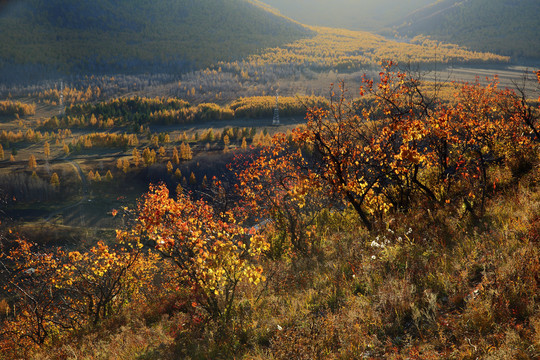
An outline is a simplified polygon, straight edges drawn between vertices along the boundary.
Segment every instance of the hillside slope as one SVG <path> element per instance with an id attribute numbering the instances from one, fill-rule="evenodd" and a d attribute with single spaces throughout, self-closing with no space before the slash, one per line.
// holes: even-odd
<path id="1" fill-rule="evenodd" d="M 384 0 L 335 0 L 331 2 L 327 0 L 261 0 L 277 9 L 285 15 L 303 23 L 311 25 L 344 28 L 352 30 L 378 30 L 399 19 L 405 15 L 425 6 L 433 2 L 433 0 L 410 0 L 406 1 Z"/>
<path id="2" fill-rule="evenodd" d="M 62 74 L 168 71 L 184 71 L 192 68 L 206 66 L 219 60 L 237 59 L 265 48 L 281 45 L 309 35 L 310 31 L 301 25 L 281 16 L 267 12 L 258 2 L 245 0 L 116 0 L 73 1 L 61 0 L 23 0 L 19 1 L 2 2 L 0 9 L 0 79 L 7 81 L 15 78 Z"/>
<path id="3" fill-rule="evenodd" d="M 480 51 L 488 51 L 511 56 L 515 58 L 525 58 L 540 59 L 540 22 L 538 16 L 540 12 L 540 2 L 535 0 L 444 0 L 434 3 L 406 17 L 396 28 L 399 33 L 410 37 L 421 34 L 443 41 L 448 41 Z"/>

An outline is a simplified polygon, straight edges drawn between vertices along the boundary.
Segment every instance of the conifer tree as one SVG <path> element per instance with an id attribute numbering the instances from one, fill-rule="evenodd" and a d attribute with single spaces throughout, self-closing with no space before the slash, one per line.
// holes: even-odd
<path id="1" fill-rule="evenodd" d="M 165 157 L 166 153 L 166 151 L 164 147 L 162 146 L 161 146 L 158 151 L 161 158 Z"/>
<path id="2" fill-rule="evenodd" d="M 50 154 L 50 146 L 48 142 L 45 142 L 44 145 L 44 155 L 47 157 L 45 158 L 49 158 Z"/>
<path id="3" fill-rule="evenodd" d="M 202 181 L 202 187 L 205 188 L 206 188 L 208 183 L 207 177 L 205 174 Z"/>
<path id="4" fill-rule="evenodd" d="M 181 184 L 179 183 L 176 188 L 176 192 L 177 196 L 183 192 L 183 188 Z"/>
<path id="5" fill-rule="evenodd" d="M 106 181 L 112 181 L 113 177 L 111 172 L 112 171 L 108 170 L 105 177 Z"/>
<path id="6" fill-rule="evenodd" d="M 170 175 L 171 174 L 173 170 L 173 166 L 171 162 L 172 161 L 168 161 L 167 166 L 166 164 L 167 170 L 167 171 Z"/>
<path id="7" fill-rule="evenodd" d="M 4 160 L 4 150 L 1 144 L 0 145 L 0 160 Z"/>
<path id="8" fill-rule="evenodd" d="M 194 173 L 192 172 L 191 171 L 190 180 L 189 178 L 189 183 L 192 185 L 196 185 L 197 183 L 196 177 Z"/>
<path id="9" fill-rule="evenodd" d="M 174 175 L 175 175 L 176 178 L 180 180 L 182 179 L 182 174 L 179 168 L 177 168 Z"/>
<path id="10" fill-rule="evenodd" d="M 139 151 L 135 148 L 134 147 L 132 154 L 133 159 L 135 167 L 138 167 L 140 162 L 140 155 Z"/>
<path id="11" fill-rule="evenodd" d="M 124 159 L 122 169 L 123 172 L 126 173 L 128 172 L 130 165 L 130 163 L 128 159 Z"/>
<path id="12" fill-rule="evenodd" d="M 159 140 L 158 136 L 154 135 L 153 135 L 151 139 L 151 144 L 155 147 L 157 147 L 159 144 Z"/>
<path id="13" fill-rule="evenodd" d="M 30 155 L 28 163 L 28 167 L 32 170 L 36 169 L 37 167 L 37 162 L 35 157 L 32 153 L 32 155 Z"/>
<path id="14" fill-rule="evenodd" d="M 180 161 L 179 156 L 179 155 L 178 151 L 176 147 L 174 147 L 173 150 L 173 155 L 172 160 L 174 164 L 178 165 Z"/>
<path id="15" fill-rule="evenodd" d="M 180 147 L 180 158 L 183 160 L 188 160 L 192 159 L 192 154 L 190 146 L 186 143 L 182 143 Z"/>
<path id="16" fill-rule="evenodd" d="M 53 173 L 51 177 L 50 184 L 54 187 L 59 187 L 60 185 L 59 177 L 56 172 L 54 173 Z"/>

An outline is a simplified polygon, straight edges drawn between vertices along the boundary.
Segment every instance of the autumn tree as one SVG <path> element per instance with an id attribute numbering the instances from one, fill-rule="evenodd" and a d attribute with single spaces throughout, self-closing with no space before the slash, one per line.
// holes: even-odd
<path id="1" fill-rule="evenodd" d="M 201 185 L 201 186 L 204 190 L 208 185 L 208 180 L 206 175 L 204 175 Z"/>
<path id="2" fill-rule="evenodd" d="M 176 178 L 180 180 L 181 178 L 182 180 L 182 173 L 180 169 L 178 168 L 177 168 L 174 174 Z"/>
<path id="3" fill-rule="evenodd" d="M 465 207 L 472 215 L 482 214 L 490 182 L 488 169 L 504 161 L 513 150 L 522 153 L 529 147 L 523 122 L 514 112 L 504 110 L 513 99 L 507 92 L 498 89 L 495 81 L 485 86 L 478 84 L 465 84 L 458 88 L 454 103 L 442 104 L 426 94 L 420 80 L 408 73 L 397 70 L 393 63 L 385 63 L 378 82 L 365 78 L 360 94 L 369 98 L 355 106 L 345 98 L 346 91 L 341 83 L 338 96 L 333 96 L 329 109 L 311 108 L 307 115 L 307 126 L 293 134 L 294 142 L 313 150 L 312 168 L 321 187 L 326 187 L 353 207 L 367 228 L 371 229 L 375 221 L 391 209 L 395 211 L 407 211 L 417 204 L 432 207 L 448 202 Z"/>
<path id="4" fill-rule="evenodd" d="M 4 160 L 4 150 L 1 144 L 0 145 L 0 160 Z"/>
<path id="5" fill-rule="evenodd" d="M 44 155 L 47 157 L 45 158 L 49 158 L 50 154 L 50 146 L 48 142 L 45 142 L 44 145 Z"/>
<path id="6" fill-rule="evenodd" d="M 155 261 L 145 257 L 140 246 L 131 246 L 134 244 L 124 243 L 113 249 L 102 242 L 98 242 L 96 246 L 85 252 L 73 251 L 66 254 L 63 268 L 57 272 L 58 282 L 63 290 L 65 302 L 69 304 L 69 308 L 65 308 L 61 305 L 62 310 L 71 314 L 72 318 L 81 324 L 88 323 L 95 325 L 101 320 L 109 317 L 114 314 L 130 300 L 137 296 L 141 290 L 142 286 L 149 286 L 148 281 L 155 268 Z"/>
<path id="7" fill-rule="evenodd" d="M 180 160 L 178 151 L 176 147 L 173 147 L 173 151 L 172 162 L 177 165 L 180 163 Z"/>
<path id="8" fill-rule="evenodd" d="M 191 160 L 192 158 L 193 157 L 191 148 L 189 144 L 184 142 L 184 143 L 181 144 L 180 149 L 180 158 L 183 160 Z"/>
<path id="9" fill-rule="evenodd" d="M 128 159 L 124 159 L 123 162 L 122 166 L 122 170 L 125 174 L 126 173 L 128 172 L 130 167 L 130 163 Z"/>
<path id="10" fill-rule="evenodd" d="M 176 265 L 178 283 L 191 291 L 194 304 L 205 309 L 212 318 L 227 322 L 235 309 L 238 286 L 242 281 L 255 284 L 264 279 L 261 268 L 253 263 L 266 246 L 261 236 L 249 232 L 238 225 L 232 213 L 215 213 L 211 206 L 201 200 L 193 201 L 181 192 L 177 194 L 177 200 L 171 199 L 165 185 L 151 187 L 138 209 L 138 215 L 134 228 L 121 236 L 153 245 L 163 258 L 170 260 Z"/>
<path id="11" fill-rule="evenodd" d="M 315 174 L 311 171 L 298 146 L 288 141 L 284 135 L 275 135 L 271 146 L 263 150 L 253 159 L 244 159 L 242 155 L 236 160 L 238 169 L 237 174 L 239 182 L 237 188 L 243 200 L 242 205 L 247 211 L 246 216 L 253 221 L 270 228 L 274 240 L 270 242 L 270 256 L 278 257 L 289 251 L 299 254 L 308 254 L 312 249 L 314 245 L 310 230 L 319 212 L 325 204 L 324 198 L 321 194 L 321 188 L 315 181 Z M 241 164 L 250 164 L 243 168 Z"/>
<path id="12" fill-rule="evenodd" d="M 152 149 L 151 151 L 148 147 L 143 150 L 142 157 L 146 166 L 148 166 L 154 164 L 156 161 L 156 154 L 154 150 Z"/>
<path id="13" fill-rule="evenodd" d="M 60 182 L 59 177 L 57 174 L 58 173 L 53 173 L 50 180 L 50 183 L 53 187 L 58 188 L 60 186 Z"/>
<path id="14" fill-rule="evenodd" d="M 2 248 L 0 252 L 0 273 L 3 279 L 2 285 L 4 290 L 16 294 L 15 300 L 16 304 L 14 311 L 0 330 L 0 341 L 4 347 L 10 348 L 9 342 L 16 339 L 21 347 L 31 347 L 35 344 L 44 344 L 52 333 L 58 332 L 60 327 L 58 324 L 60 315 L 57 306 L 61 295 L 52 281 L 55 276 L 58 261 L 55 254 L 42 252 L 34 248 L 34 245 L 24 240 L 17 239 L 9 248 Z"/>
<path id="15" fill-rule="evenodd" d="M 33 170 L 37 168 L 37 162 L 35 157 L 32 153 L 29 158 L 28 165 L 29 169 Z"/>
<path id="16" fill-rule="evenodd" d="M 166 151 L 164 147 L 162 145 L 158 150 L 159 156 L 162 158 L 164 158 L 166 154 Z"/>
<path id="17" fill-rule="evenodd" d="M 141 247 L 120 239 L 121 243 L 112 249 L 101 242 L 85 252 L 66 252 L 59 248 L 45 250 L 23 239 L 17 239 L 11 243 L 7 249 L 2 248 L 0 252 L 0 276 L 2 276 L 4 290 L 11 291 L 14 308 L 0 332 L 0 347 L 4 344 L 8 349 L 17 346 L 31 348 L 33 344 L 43 345 L 50 341 L 52 337 L 60 338 L 67 332 L 93 325 L 115 313 L 128 302 L 142 295 L 155 271 L 156 258 L 142 253 Z"/>
<path id="18" fill-rule="evenodd" d="M 133 160 L 135 167 L 138 167 L 140 160 L 140 155 L 139 151 L 135 148 L 134 147 L 132 154 Z"/>
<path id="19" fill-rule="evenodd" d="M 372 216 L 378 212 L 386 210 L 384 202 L 380 195 L 380 188 L 382 176 L 379 170 L 379 160 L 370 153 L 376 151 L 376 147 L 372 150 L 372 139 L 374 132 L 371 123 L 362 121 L 345 100 L 345 91 L 339 95 L 338 100 L 333 99 L 329 109 L 313 108 L 309 109 L 307 115 L 307 125 L 305 129 L 295 132 L 293 136 L 295 141 L 301 146 L 313 149 L 314 154 L 313 169 L 318 186 L 329 189 L 333 194 L 352 206 L 368 229 L 372 228 Z"/>
<path id="20" fill-rule="evenodd" d="M 191 172 L 189 180 L 190 185 L 192 185 L 193 186 L 197 184 L 197 180 L 195 175 L 194 172 Z"/>

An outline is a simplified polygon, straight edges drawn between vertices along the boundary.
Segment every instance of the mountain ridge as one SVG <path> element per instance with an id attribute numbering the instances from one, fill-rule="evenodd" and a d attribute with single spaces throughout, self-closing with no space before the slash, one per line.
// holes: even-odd
<path id="1" fill-rule="evenodd" d="M 521 0 L 517 1 L 501 0 L 443 0 L 434 3 L 416 11 L 402 19 L 400 23 L 394 23 L 394 30 L 401 35 L 412 37 L 419 35 L 425 35 L 440 41 L 456 43 L 474 50 L 495 52 L 499 54 L 511 56 L 515 59 L 540 59 L 540 23 L 537 18 L 540 13 L 540 3 L 536 0 Z"/>

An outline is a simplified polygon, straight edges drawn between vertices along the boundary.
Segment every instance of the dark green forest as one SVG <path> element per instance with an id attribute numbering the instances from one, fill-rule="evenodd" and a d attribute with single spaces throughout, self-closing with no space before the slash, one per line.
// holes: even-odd
<path id="1" fill-rule="evenodd" d="M 215 0 L 192 1 L 188 0 L 174 1 L 170 0 L 150 1 L 141 0 L 127 1 L 100 0 L 89 2 L 70 2 L 63 0 L 24 0 L 3 5 L 0 15 L 0 79 L 21 81 L 36 76 L 74 74 L 153 72 L 182 72 L 211 65 L 218 61 L 235 60 L 257 52 L 264 48 L 278 46 L 310 35 L 310 30 L 285 18 L 268 13 L 255 3 L 238 0 L 219 1 Z"/>

